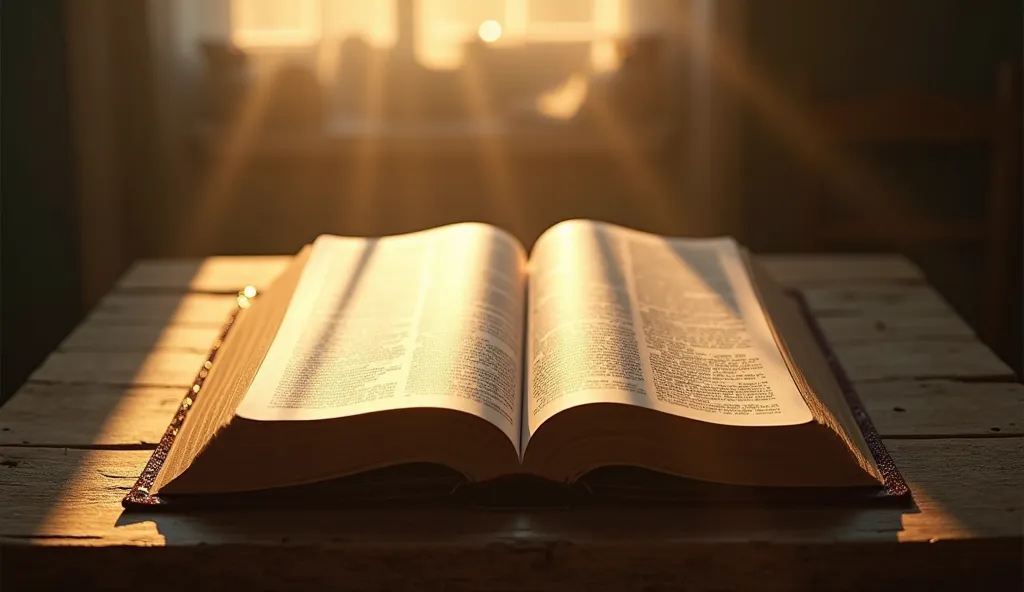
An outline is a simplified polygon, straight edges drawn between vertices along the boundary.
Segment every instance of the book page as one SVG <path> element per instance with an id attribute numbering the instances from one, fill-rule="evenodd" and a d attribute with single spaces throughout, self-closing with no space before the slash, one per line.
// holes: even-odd
<path id="1" fill-rule="evenodd" d="M 372 239 L 320 236 L 315 242 L 282 324 L 236 415 L 255 420 L 317 420 L 402 408 L 443 407 L 480 415 L 505 432 L 518 450 L 521 412 L 522 343 L 526 261 L 523 249 L 515 239 L 491 226 L 465 223 L 401 236 Z"/>
<path id="2" fill-rule="evenodd" d="M 736 244 L 730 239 L 669 239 L 602 223 L 576 220 L 555 225 L 538 240 L 531 259 L 528 304 L 527 397 L 522 436 L 524 443 L 548 417 L 573 406 L 597 402 L 633 404 L 697 420 L 737 426 L 772 426 L 804 423 L 813 419 L 776 345 Z"/>

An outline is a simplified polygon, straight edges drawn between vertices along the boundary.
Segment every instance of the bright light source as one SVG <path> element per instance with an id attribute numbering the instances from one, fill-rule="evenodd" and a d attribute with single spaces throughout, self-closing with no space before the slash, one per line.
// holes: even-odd
<path id="1" fill-rule="evenodd" d="M 495 20 L 485 20 L 479 25 L 478 32 L 479 37 L 485 42 L 490 43 L 498 40 L 502 34 L 502 28 L 499 22 Z"/>

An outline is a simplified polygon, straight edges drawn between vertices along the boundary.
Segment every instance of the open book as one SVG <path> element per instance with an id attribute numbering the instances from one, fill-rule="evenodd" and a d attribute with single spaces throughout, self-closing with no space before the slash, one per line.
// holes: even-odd
<path id="1" fill-rule="evenodd" d="M 240 312 L 209 367 L 187 418 L 178 426 L 145 493 L 167 497 L 264 490 L 329 480 L 398 465 L 424 463 L 446 467 L 475 484 L 519 474 L 568 485 L 603 467 L 633 467 L 696 480 L 744 486 L 846 488 L 883 486 L 883 475 L 824 358 L 794 304 L 732 239 L 673 239 L 597 222 L 575 220 L 554 225 L 539 238 L 529 257 L 518 240 L 492 226 L 468 222 L 384 239 L 322 236 L 301 252 L 274 285 Z"/>

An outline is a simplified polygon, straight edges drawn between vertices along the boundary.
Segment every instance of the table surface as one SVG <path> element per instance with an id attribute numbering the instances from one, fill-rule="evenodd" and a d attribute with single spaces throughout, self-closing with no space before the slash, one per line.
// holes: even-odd
<path id="1" fill-rule="evenodd" d="M 4 583 L 166 587 L 218 583 L 226 578 L 262 587 L 287 588 L 318 584 L 395 587 L 413 581 L 476 589 L 615 588 L 666 584 L 694 588 L 894 587 L 929 582 L 1020 586 L 1024 495 L 1024 388 L 905 258 L 886 255 L 760 256 L 767 269 L 784 285 L 801 288 L 915 496 L 915 508 L 743 510 L 649 507 L 498 511 L 478 509 L 294 510 L 271 514 L 247 511 L 212 514 L 123 513 L 120 504 L 163 432 L 242 286 L 264 287 L 285 267 L 289 257 L 224 257 L 138 262 L 0 411 L 0 558 Z"/>

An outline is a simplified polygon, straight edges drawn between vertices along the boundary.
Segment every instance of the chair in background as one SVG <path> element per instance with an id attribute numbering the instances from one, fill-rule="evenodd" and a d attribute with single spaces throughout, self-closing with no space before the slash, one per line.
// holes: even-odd
<path id="1" fill-rule="evenodd" d="M 931 248 L 970 245 L 981 247 L 984 254 L 984 281 L 980 301 L 982 313 L 978 329 L 982 337 L 997 351 L 1008 352 L 1014 329 L 1006 315 L 1011 306 L 1020 306 L 1021 195 L 1020 191 L 1021 147 L 1021 72 L 1018 64 L 1004 64 L 999 71 L 996 97 L 989 99 L 962 99 L 905 91 L 812 104 L 811 111 L 828 146 L 853 159 L 853 150 L 893 145 L 985 145 L 990 156 L 989 185 L 982 214 L 972 218 L 932 218 L 929 211 L 920 211 L 881 199 L 872 200 L 869 211 L 845 218 L 827 215 L 828 196 L 840 188 L 830 186 L 826 179 L 809 171 L 802 187 L 801 206 L 808 249 L 825 251 L 838 245 L 854 243 L 863 248 L 882 249 L 917 247 Z"/>

